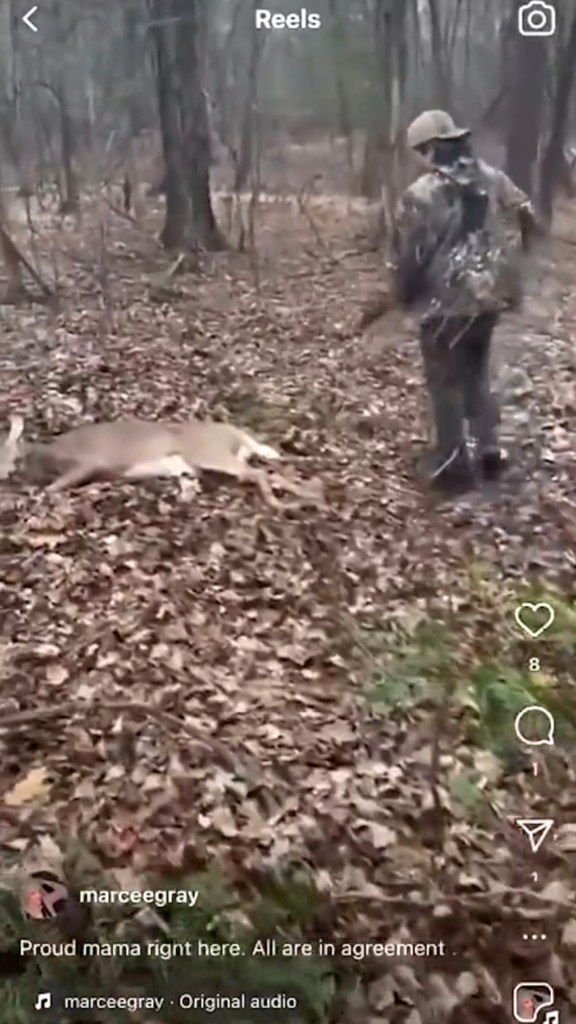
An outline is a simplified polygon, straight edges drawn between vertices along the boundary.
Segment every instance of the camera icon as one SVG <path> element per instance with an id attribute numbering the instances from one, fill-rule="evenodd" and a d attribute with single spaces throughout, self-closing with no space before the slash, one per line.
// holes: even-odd
<path id="1" fill-rule="evenodd" d="M 544 0 L 529 0 L 531 1 L 521 6 L 518 11 L 518 30 L 521 35 L 529 37 L 549 37 L 555 34 L 556 28 L 556 9 Z"/>

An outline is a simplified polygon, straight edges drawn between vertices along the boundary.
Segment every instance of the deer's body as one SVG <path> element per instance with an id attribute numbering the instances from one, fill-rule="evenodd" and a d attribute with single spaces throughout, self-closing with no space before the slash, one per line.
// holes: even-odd
<path id="1" fill-rule="evenodd" d="M 117 421 L 82 425 L 58 436 L 46 445 L 26 445 L 25 458 L 47 464 L 48 469 L 59 471 L 60 475 L 51 485 L 51 489 L 62 489 L 66 484 L 59 483 L 67 476 L 77 472 L 76 484 L 97 476 L 138 478 L 161 475 L 156 471 L 172 454 L 177 454 L 174 439 L 168 429 L 160 424 L 144 421 L 128 419 Z"/>
<path id="2" fill-rule="evenodd" d="M 266 471 L 248 465 L 250 458 L 256 456 L 265 460 L 278 460 L 281 456 L 276 450 L 254 438 L 245 431 L 230 424 L 212 421 L 191 420 L 183 423 L 147 421 L 132 419 L 82 425 L 58 436 L 46 444 L 29 444 L 21 440 L 24 425 L 21 417 L 12 417 L 10 430 L 0 454 L 0 475 L 8 476 L 19 458 L 23 458 L 31 465 L 39 463 L 45 474 L 47 470 L 57 477 L 49 484 L 49 491 L 59 491 L 99 478 L 136 480 L 154 477 L 169 477 L 196 476 L 198 470 L 214 471 L 255 483 L 269 503 L 277 504 Z M 292 492 L 302 494 L 302 489 L 281 476 L 277 482 Z"/>

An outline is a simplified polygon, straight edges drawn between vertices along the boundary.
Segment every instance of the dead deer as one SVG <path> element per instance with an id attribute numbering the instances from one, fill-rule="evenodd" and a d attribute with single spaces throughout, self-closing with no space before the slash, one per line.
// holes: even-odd
<path id="1" fill-rule="evenodd" d="M 279 506 L 266 471 L 249 465 L 249 459 L 255 456 L 267 461 L 281 459 L 280 453 L 253 437 L 247 432 L 228 423 L 194 420 L 182 423 L 146 421 L 135 419 L 85 424 L 60 435 L 47 444 L 29 444 L 22 440 L 24 425 L 22 417 L 12 416 L 9 432 L 0 451 L 0 477 L 10 475 L 19 459 L 24 459 L 32 477 L 40 470 L 58 474 L 47 488 L 53 492 L 80 485 L 94 479 L 124 479 L 137 480 L 156 477 L 198 477 L 198 470 L 212 471 L 234 477 L 239 480 L 254 483 L 269 504 Z M 315 500 L 320 496 L 280 475 L 273 478 L 276 485 L 301 497 L 310 497 Z"/>

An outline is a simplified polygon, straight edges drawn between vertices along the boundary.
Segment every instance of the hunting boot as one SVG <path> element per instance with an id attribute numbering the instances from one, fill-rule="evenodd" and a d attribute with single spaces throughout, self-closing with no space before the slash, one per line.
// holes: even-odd
<path id="1" fill-rule="evenodd" d="M 473 488 L 475 481 L 475 475 L 466 444 L 455 448 L 447 458 L 442 458 L 436 455 L 431 464 L 428 477 L 429 485 L 434 489 L 449 495 L 461 494 Z"/>
<path id="2" fill-rule="evenodd" d="M 483 476 L 488 480 L 496 480 L 509 464 L 509 458 L 507 452 L 498 446 L 495 446 L 490 448 L 486 448 L 480 452 L 479 458 L 480 466 Z"/>

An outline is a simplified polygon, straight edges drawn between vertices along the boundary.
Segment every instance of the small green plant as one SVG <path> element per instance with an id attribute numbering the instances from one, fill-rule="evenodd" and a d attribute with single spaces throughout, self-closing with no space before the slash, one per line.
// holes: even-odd
<path id="1" fill-rule="evenodd" d="M 412 634 L 394 634 L 392 645 L 386 656 L 382 649 L 390 638 L 383 632 L 360 635 L 358 648 L 370 672 L 369 699 L 390 708 L 407 709 L 419 705 L 435 706 L 449 696 L 455 684 L 453 653 L 451 649 L 448 632 L 442 623 L 424 619 L 417 624 Z"/>
<path id="2" fill-rule="evenodd" d="M 477 665 L 473 664 L 470 638 L 456 618 L 448 623 L 431 619 L 420 619 L 411 632 L 395 629 L 361 633 L 357 638 L 357 652 L 364 666 L 369 700 L 391 712 L 406 713 L 418 710 L 442 710 L 445 727 L 456 724 L 461 735 L 506 759 L 518 749 L 513 720 L 524 707 L 536 704 L 547 708 L 555 718 L 557 743 L 573 743 L 576 736 L 576 715 L 574 711 L 573 684 L 562 676 L 563 655 L 574 648 L 574 625 L 576 614 L 571 606 L 554 595 L 550 601 L 557 610 L 556 627 L 550 641 L 556 656 L 552 664 L 558 668 L 557 674 L 542 671 L 545 659 L 531 659 L 522 648 L 519 654 L 517 639 L 504 633 L 499 657 L 479 656 Z"/>
<path id="3" fill-rule="evenodd" d="M 453 801 L 460 807 L 467 819 L 481 823 L 486 803 L 484 794 L 479 787 L 479 774 L 474 771 L 463 771 L 451 777 L 448 788 Z"/>

